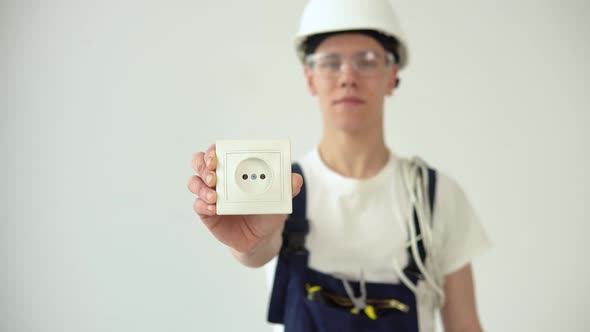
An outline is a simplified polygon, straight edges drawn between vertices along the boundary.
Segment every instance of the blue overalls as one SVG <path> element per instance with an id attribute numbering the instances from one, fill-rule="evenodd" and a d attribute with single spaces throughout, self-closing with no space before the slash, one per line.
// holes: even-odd
<path id="1" fill-rule="evenodd" d="M 413 292 L 403 284 L 369 283 L 364 284 L 354 281 L 348 281 L 349 291 L 348 293 L 342 280 L 330 275 L 322 273 L 308 267 L 308 252 L 305 247 L 305 237 L 309 230 L 309 224 L 306 218 L 306 191 L 305 180 L 300 192 L 293 200 L 293 212 L 286 221 L 283 233 L 283 243 L 278 257 L 268 316 L 269 322 L 284 324 L 286 332 L 341 332 L 366 331 L 383 332 L 387 331 L 406 332 L 418 332 L 418 323 L 416 298 Z M 409 264 L 403 271 L 414 284 L 422 277 L 416 265 L 412 254 L 408 250 Z M 362 310 L 356 310 L 350 296 L 351 288 L 357 298 L 362 292 L 364 287 L 367 307 Z M 436 171 L 429 169 L 429 183 L 428 192 L 431 211 L 433 206 L 436 181 Z M 420 240 L 418 244 L 420 256 L 424 262 L 427 256 L 423 244 Z M 298 164 L 292 164 L 293 172 L 304 175 Z M 420 231 L 414 210 L 414 223 L 419 237 Z"/>

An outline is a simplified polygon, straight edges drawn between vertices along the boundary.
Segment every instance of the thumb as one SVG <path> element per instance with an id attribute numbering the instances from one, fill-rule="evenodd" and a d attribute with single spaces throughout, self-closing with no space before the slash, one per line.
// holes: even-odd
<path id="1" fill-rule="evenodd" d="M 303 178 L 300 174 L 294 173 L 292 173 L 292 193 L 293 197 L 297 196 L 299 193 L 303 184 Z"/>

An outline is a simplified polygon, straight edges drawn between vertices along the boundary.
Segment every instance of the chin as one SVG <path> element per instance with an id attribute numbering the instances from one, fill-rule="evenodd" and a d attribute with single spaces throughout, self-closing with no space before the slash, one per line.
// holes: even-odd
<path id="1" fill-rule="evenodd" d="M 372 124 L 375 119 L 371 119 L 366 112 L 360 111 L 346 112 L 342 112 L 340 109 L 340 112 L 336 111 L 331 114 L 324 114 L 324 121 L 330 122 L 330 127 L 337 129 L 338 131 L 345 132 L 351 134 L 357 134 L 369 131 L 371 130 Z"/>
<path id="2" fill-rule="evenodd" d="M 367 126 L 363 123 L 359 121 L 340 121 L 342 122 L 338 123 L 337 128 L 342 131 L 351 134 L 356 134 L 361 133 L 367 130 L 368 130 L 368 126 Z"/>

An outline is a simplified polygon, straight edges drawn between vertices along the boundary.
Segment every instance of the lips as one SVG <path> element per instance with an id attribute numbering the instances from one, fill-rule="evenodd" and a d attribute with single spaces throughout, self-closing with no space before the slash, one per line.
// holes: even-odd
<path id="1" fill-rule="evenodd" d="M 334 104 L 342 104 L 357 105 L 365 103 L 363 102 L 365 101 L 361 99 L 356 97 L 351 96 L 347 96 L 336 100 L 335 99 Z"/>

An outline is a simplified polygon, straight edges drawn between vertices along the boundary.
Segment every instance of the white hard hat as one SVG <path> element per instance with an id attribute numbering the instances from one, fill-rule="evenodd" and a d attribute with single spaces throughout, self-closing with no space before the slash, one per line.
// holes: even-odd
<path id="1" fill-rule="evenodd" d="M 296 36 L 295 41 L 296 48 L 300 58 L 302 61 L 304 56 L 303 44 L 307 38 L 313 35 L 332 32 L 355 30 L 374 30 L 397 40 L 396 51 L 398 59 L 398 65 L 400 69 L 406 66 L 408 62 L 408 56 L 407 43 L 397 18 L 388 0 L 310 0 L 304 10 L 301 21 L 299 30 Z"/>

